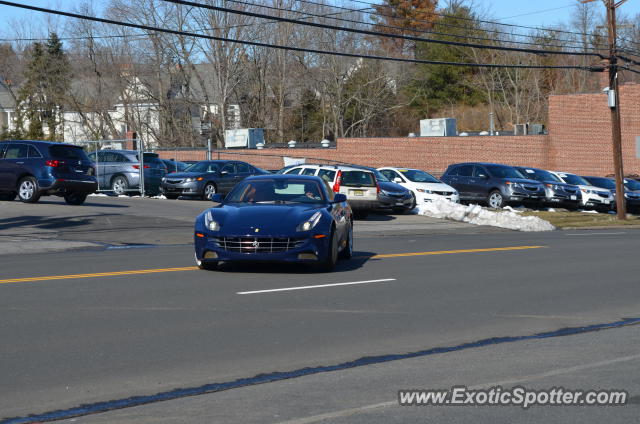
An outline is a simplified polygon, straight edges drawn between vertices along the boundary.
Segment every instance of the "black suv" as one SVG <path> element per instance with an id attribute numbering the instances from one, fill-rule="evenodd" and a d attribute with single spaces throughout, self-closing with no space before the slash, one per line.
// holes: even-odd
<path id="1" fill-rule="evenodd" d="M 93 165 L 81 147 L 55 142 L 33 141 L 1 141 L 0 146 L 0 200 L 13 200 L 17 195 L 22 202 L 29 203 L 36 203 L 42 195 L 54 195 L 63 196 L 67 204 L 78 205 L 83 204 L 87 196 L 97 190 L 97 182 Z"/>
<path id="2" fill-rule="evenodd" d="M 486 202 L 491 208 L 500 208 L 509 203 L 539 205 L 545 200 L 545 190 L 543 184 L 535 180 L 527 179 L 516 169 L 510 166 L 490 163 L 462 163 L 450 165 L 441 178 L 443 182 L 455 188 L 459 193 L 461 201 L 467 202 L 474 201 Z"/>

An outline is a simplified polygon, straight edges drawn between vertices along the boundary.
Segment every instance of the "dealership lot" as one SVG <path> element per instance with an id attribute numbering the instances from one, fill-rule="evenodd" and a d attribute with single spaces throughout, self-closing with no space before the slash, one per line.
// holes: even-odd
<path id="1" fill-rule="evenodd" d="M 0 337 L 5 340 L 0 371 L 7 381 L 0 394 L 0 418 L 27 415 L 190 388 L 276 372 L 344 363 L 368 356 L 402 354 L 443 346 L 456 346 L 493 337 L 522 336 L 564 328 L 615 322 L 639 314 L 637 271 L 633 259 L 640 232 L 632 229 L 522 233 L 407 215 L 372 215 L 365 221 L 356 221 L 356 259 L 340 262 L 332 274 L 317 273 L 298 266 L 259 265 L 226 267 L 220 272 L 199 271 L 193 265 L 193 217 L 211 204 L 204 201 L 177 201 L 142 198 L 91 197 L 83 207 L 70 207 L 55 198 L 32 206 L 13 201 L 0 203 L 0 248 L 3 273 L 0 282 Z M 81 422 L 348 422 L 403 422 L 431 417 L 422 408 L 391 412 L 397 390 L 513 381 L 542 387 L 560 384 L 587 389 L 606 370 L 621 379 L 602 379 L 603 388 L 622 381 L 626 390 L 637 393 L 637 383 L 622 378 L 637 361 L 633 343 L 615 346 L 616 337 L 635 338 L 635 326 L 540 341 L 532 340 L 318 374 L 189 398 L 182 398 L 81 418 Z M 484 422 L 519 415 L 519 408 L 481 411 Z M 434 415 L 443 421 L 455 421 L 464 412 L 451 410 Z M 575 408 L 556 412 L 568 420 L 586 416 Z M 623 423 L 629 409 L 625 413 L 593 416 Z M 39 254 L 12 253 L 11 246 L 28 246 Z M 313 400 L 284 401 L 295 393 L 309 393 Z M 248 396 L 257 401 L 249 407 L 239 404 Z M 489 365 L 467 368 L 463 363 Z M 367 387 L 356 394 L 354 386 Z M 275 401 L 279 408 L 265 406 Z"/>

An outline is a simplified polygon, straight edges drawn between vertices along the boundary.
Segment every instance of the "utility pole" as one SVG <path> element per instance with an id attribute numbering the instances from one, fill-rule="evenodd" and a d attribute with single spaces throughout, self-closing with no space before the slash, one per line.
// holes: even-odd
<path id="1" fill-rule="evenodd" d="M 620 105 L 619 100 L 618 77 L 617 38 L 616 15 L 616 9 L 628 0 L 603 0 L 607 11 L 607 20 L 609 51 L 608 64 L 609 83 L 608 104 L 610 109 L 612 128 L 612 140 L 615 180 L 616 186 L 616 196 L 617 218 L 620 220 L 626 220 L 626 213 L 623 164 Z M 588 3 L 596 0 L 581 0 L 582 3 Z"/>

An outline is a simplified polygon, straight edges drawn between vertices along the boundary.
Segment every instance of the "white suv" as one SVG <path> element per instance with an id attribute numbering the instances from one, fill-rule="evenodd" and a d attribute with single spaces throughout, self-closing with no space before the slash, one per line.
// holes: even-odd
<path id="1" fill-rule="evenodd" d="M 374 173 L 365 169 L 343 165 L 324 165 L 303 164 L 281 169 L 278 173 L 286 174 L 293 174 L 317 176 L 325 180 L 331 189 L 336 193 L 341 193 L 347 195 L 347 201 L 351 207 L 356 218 L 363 219 L 372 211 L 379 208 L 378 195 L 380 189 Z"/>
<path id="2" fill-rule="evenodd" d="M 383 167 L 378 169 L 381 173 L 391 181 L 396 183 L 408 189 L 414 194 L 417 206 L 431 201 L 439 197 L 443 197 L 458 204 L 459 200 L 459 194 L 456 189 L 444 183 L 425 171 L 407 168 Z"/>
<path id="3" fill-rule="evenodd" d="M 612 192 L 608 189 L 596 187 L 592 185 L 583 178 L 577 175 L 565 172 L 549 171 L 550 172 L 559 178 L 565 183 L 578 186 L 582 195 L 581 206 L 586 209 L 590 208 L 608 211 L 613 209 L 615 203 L 615 199 Z"/>

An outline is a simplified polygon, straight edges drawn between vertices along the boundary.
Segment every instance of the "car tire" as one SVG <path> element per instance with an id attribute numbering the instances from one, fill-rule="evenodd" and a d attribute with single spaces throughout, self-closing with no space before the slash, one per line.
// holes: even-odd
<path id="1" fill-rule="evenodd" d="M 0 193 L 0 201 L 13 201 L 16 197 L 17 193 L 15 192 L 10 192 L 8 193 Z"/>
<path id="2" fill-rule="evenodd" d="M 21 201 L 25 203 L 34 203 L 38 201 L 40 197 L 39 189 L 37 181 L 33 176 L 29 176 L 21 179 L 18 184 L 18 196 Z"/>
<path id="3" fill-rule="evenodd" d="M 73 193 L 69 193 L 64 195 L 64 199 L 67 204 L 72 205 L 82 205 L 85 201 L 88 195 L 88 193 L 81 193 L 75 192 Z"/>
<path id="4" fill-rule="evenodd" d="M 118 196 L 122 195 L 126 195 L 128 192 L 129 184 L 125 176 L 117 176 L 112 179 L 110 188 L 114 195 Z"/>
<path id="5" fill-rule="evenodd" d="M 209 182 L 204 186 L 203 193 L 203 197 L 202 195 L 203 200 L 210 200 L 213 195 L 217 194 L 217 188 L 215 184 L 211 182 Z"/>
<path id="6" fill-rule="evenodd" d="M 408 210 L 405 210 L 405 213 L 409 213 L 410 212 L 417 207 L 417 202 L 415 194 L 412 192 L 411 191 L 412 201 L 410 207 Z"/>
<path id="7" fill-rule="evenodd" d="M 489 207 L 496 209 L 503 208 L 506 204 L 504 197 L 501 192 L 497 190 L 494 190 L 489 193 L 487 200 Z"/>
<path id="8" fill-rule="evenodd" d="M 176 200 L 179 196 L 174 194 L 166 194 L 165 192 L 164 196 L 168 199 L 172 200 Z"/>
<path id="9" fill-rule="evenodd" d="M 218 261 L 209 261 L 199 260 L 196 256 L 195 258 L 196 264 L 198 268 L 202 270 L 213 271 L 218 269 L 218 265 L 219 265 Z"/>
<path id="10" fill-rule="evenodd" d="M 334 269 L 337 262 L 338 256 L 338 241 L 334 230 L 332 230 L 329 240 L 329 250 L 327 253 L 327 258 L 323 262 L 319 264 L 318 269 L 322 272 L 330 272 Z"/>
<path id="11" fill-rule="evenodd" d="M 347 260 L 352 258 L 353 254 L 353 227 L 351 224 L 348 231 L 347 232 L 347 237 L 346 244 L 342 251 L 340 251 L 339 256 L 338 254 L 339 259 Z"/>

